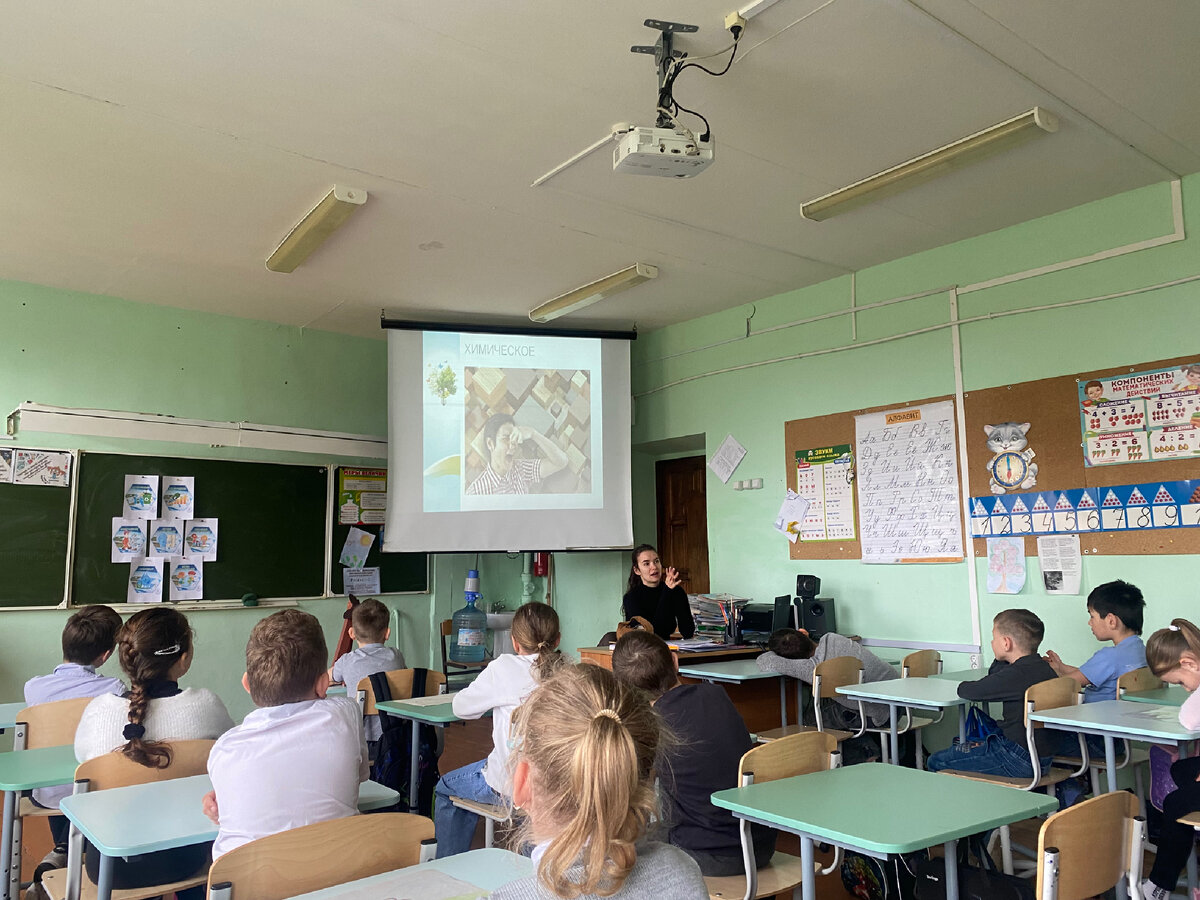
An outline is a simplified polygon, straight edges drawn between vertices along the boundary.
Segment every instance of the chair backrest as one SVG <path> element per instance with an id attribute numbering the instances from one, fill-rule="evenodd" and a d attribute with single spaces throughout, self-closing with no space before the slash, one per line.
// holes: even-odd
<path id="1" fill-rule="evenodd" d="M 1038 683 L 1028 688 L 1025 694 L 1025 724 L 1034 728 L 1044 727 L 1042 723 L 1029 721 L 1028 713 L 1078 704 L 1080 698 L 1079 683 L 1066 675 Z"/>
<path id="2" fill-rule="evenodd" d="M 82 763 L 76 768 L 75 781 L 87 780 L 89 790 L 103 790 L 202 774 L 207 771 L 207 762 L 214 740 L 187 740 L 167 743 L 171 753 L 171 760 L 168 766 L 161 768 L 146 767 L 135 762 L 118 752 L 107 753 Z"/>
<path id="3" fill-rule="evenodd" d="M 851 655 L 828 659 L 818 664 L 814 670 L 813 693 L 815 697 L 825 699 L 838 697 L 835 688 L 860 683 L 863 667 L 861 661 Z"/>
<path id="4" fill-rule="evenodd" d="M 782 778 L 824 770 L 835 767 L 836 739 L 827 733 L 815 731 L 792 734 L 757 746 L 744 753 L 739 764 L 739 784 L 748 774 L 752 775 L 754 783 L 768 782 Z"/>
<path id="5" fill-rule="evenodd" d="M 1144 691 L 1156 689 L 1162 686 L 1162 680 L 1153 675 L 1148 667 L 1141 667 L 1129 671 L 1118 677 L 1118 696 L 1127 691 Z"/>
<path id="6" fill-rule="evenodd" d="M 1116 884 L 1135 862 L 1140 872 L 1142 823 L 1134 819 L 1138 816 L 1138 801 L 1134 795 L 1125 791 L 1114 791 L 1077 804 L 1049 817 L 1041 827 L 1038 844 L 1037 898 L 1046 898 L 1050 874 L 1046 862 L 1046 850 L 1057 848 L 1058 855 L 1056 895 L 1062 898 L 1078 898 L 1102 895 Z"/>
<path id="7" fill-rule="evenodd" d="M 413 695 L 414 668 L 389 671 L 385 675 L 393 700 L 411 699 Z M 378 715 L 375 696 L 369 678 L 360 679 L 356 690 L 366 694 L 363 710 L 364 715 Z M 441 687 L 446 681 L 445 674 L 436 670 L 427 670 L 424 696 L 433 696 L 441 693 Z"/>
<path id="8" fill-rule="evenodd" d="M 927 677 L 939 673 L 941 669 L 941 657 L 938 651 L 931 649 L 925 649 L 908 654 L 903 658 L 901 668 L 901 677 Z"/>
<path id="9" fill-rule="evenodd" d="M 448 651 L 448 645 L 449 639 L 452 633 L 452 619 L 443 619 L 440 625 L 440 633 L 441 639 L 440 643 L 441 651 L 442 670 L 445 675 L 447 671 L 447 664 L 449 660 Z"/>
<path id="10" fill-rule="evenodd" d="M 93 698 L 83 697 L 49 702 L 30 706 L 19 712 L 14 721 L 26 724 L 24 745 L 20 749 L 32 749 L 73 744 L 77 727 L 84 710 Z"/>
<path id="11" fill-rule="evenodd" d="M 234 900 L 280 900 L 419 863 L 421 841 L 434 838 L 434 823 L 426 817 L 407 813 L 379 813 L 335 819 L 293 829 L 258 839 L 231 850 L 214 861 L 209 873 L 209 893 L 217 884 L 230 883 Z"/>

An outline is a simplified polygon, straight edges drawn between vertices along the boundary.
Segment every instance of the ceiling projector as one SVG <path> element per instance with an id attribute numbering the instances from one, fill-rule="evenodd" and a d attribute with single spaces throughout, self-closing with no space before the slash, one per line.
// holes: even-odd
<path id="1" fill-rule="evenodd" d="M 714 144 L 713 140 L 700 141 L 688 130 L 656 127 L 634 127 L 619 139 L 613 155 L 613 170 L 618 173 L 682 178 L 695 176 L 712 164 L 714 156 Z"/>

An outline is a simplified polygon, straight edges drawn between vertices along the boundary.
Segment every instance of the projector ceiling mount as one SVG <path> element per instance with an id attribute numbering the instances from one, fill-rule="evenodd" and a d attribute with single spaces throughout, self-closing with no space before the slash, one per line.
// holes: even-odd
<path id="1" fill-rule="evenodd" d="M 659 37 L 654 45 L 635 45 L 630 48 L 630 52 L 652 55 L 655 63 L 661 100 L 663 91 L 667 91 L 669 97 L 671 74 L 675 61 L 686 57 L 685 52 L 673 49 L 673 35 L 677 33 L 696 33 L 700 26 L 671 22 L 666 22 L 654 19 L 645 19 L 644 26 L 660 31 Z M 661 128 L 670 127 L 672 123 L 668 116 L 660 109 L 656 126 Z"/>

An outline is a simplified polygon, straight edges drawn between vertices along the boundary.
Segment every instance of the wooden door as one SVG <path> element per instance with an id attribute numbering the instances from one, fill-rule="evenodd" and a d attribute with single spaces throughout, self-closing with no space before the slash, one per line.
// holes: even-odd
<path id="1" fill-rule="evenodd" d="M 706 470 L 704 456 L 697 456 L 656 462 L 656 475 L 658 550 L 664 566 L 674 566 L 681 574 L 685 590 L 689 593 L 707 593 L 709 589 L 709 570 L 707 536 L 706 491 Z"/>

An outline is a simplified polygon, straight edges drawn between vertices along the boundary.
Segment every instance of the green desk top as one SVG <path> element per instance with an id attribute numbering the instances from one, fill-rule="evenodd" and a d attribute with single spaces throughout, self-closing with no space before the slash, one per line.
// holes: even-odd
<path id="1" fill-rule="evenodd" d="M 876 853 L 911 852 L 1057 809 L 1057 799 L 1043 794 L 880 763 L 866 763 L 713 793 L 712 803 L 737 815 L 851 848 L 859 848 Z"/>
<path id="2" fill-rule="evenodd" d="M 982 679 L 987 673 L 987 669 L 982 667 L 978 669 L 969 669 L 938 673 L 927 677 L 935 679 L 955 681 L 957 683 L 968 680 L 973 681 Z"/>
<path id="3" fill-rule="evenodd" d="M 1180 725 L 1177 708 L 1169 706 L 1129 703 L 1123 700 L 1106 700 L 1047 710 L 1031 714 L 1030 719 L 1059 728 L 1089 734 L 1176 744 L 1186 741 L 1200 739 L 1200 732 L 1190 732 Z"/>
<path id="4" fill-rule="evenodd" d="M 213 788 L 208 774 L 72 795 L 61 800 L 61 809 L 102 854 L 113 856 L 134 855 L 215 840 L 218 828 L 201 812 L 202 797 Z M 359 785 L 359 810 L 386 808 L 398 801 L 398 792 L 368 780 Z"/>
<path id="5" fill-rule="evenodd" d="M 426 705 L 414 704 L 408 701 L 391 701 L 377 702 L 376 706 L 380 710 L 404 718 L 432 724 L 447 724 L 462 721 L 454 713 L 452 707 L 452 695 L 442 695 L 445 699 L 438 698 L 440 702 Z"/>
<path id="6" fill-rule="evenodd" d="M 15 726 L 17 714 L 28 706 L 25 702 L 0 703 L 0 729 L 7 729 Z"/>
<path id="7" fill-rule="evenodd" d="M 1186 689 L 1178 685 L 1164 685 L 1159 688 L 1136 692 L 1128 691 L 1122 694 L 1120 699 L 1137 702 L 1157 704 L 1178 707 L 1182 706 L 1188 695 Z"/>
<path id="8" fill-rule="evenodd" d="M 857 699 L 900 705 L 908 705 L 931 708 L 945 708 L 961 705 L 968 702 L 957 695 L 958 682 L 942 679 L 916 677 L 904 679 L 896 679 L 837 687 L 837 693 Z"/>
<path id="9" fill-rule="evenodd" d="M 695 678 L 721 682 L 739 683 L 747 681 L 781 677 L 780 673 L 759 670 L 756 659 L 729 660 L 692 664 L 685 664 L 687 660 L 680 658 L 679 674 Z"/>
<path id="10" fill-rule="evenodd" d="M 17 791 L 72 783 L 77 765 L 73 744 L 52 747 L 18 751 L 0 754 L 0 791 Z"/>
<path id="11" fill-rule="evenodd" d="M 299 896 L 292 900 L 333 900 L 340 897 L 360 898 L 368 895 L 378 897 L 404 897 L 415 896 L 414 887 L 424 873 L 438 872 L 490 892 L 511 882 L 534 874 L 530 859 L 500 848 L 484 848 L 378 875 Z M 435 897 L 426 897 L 425 900 L 440 900 Z"/>

